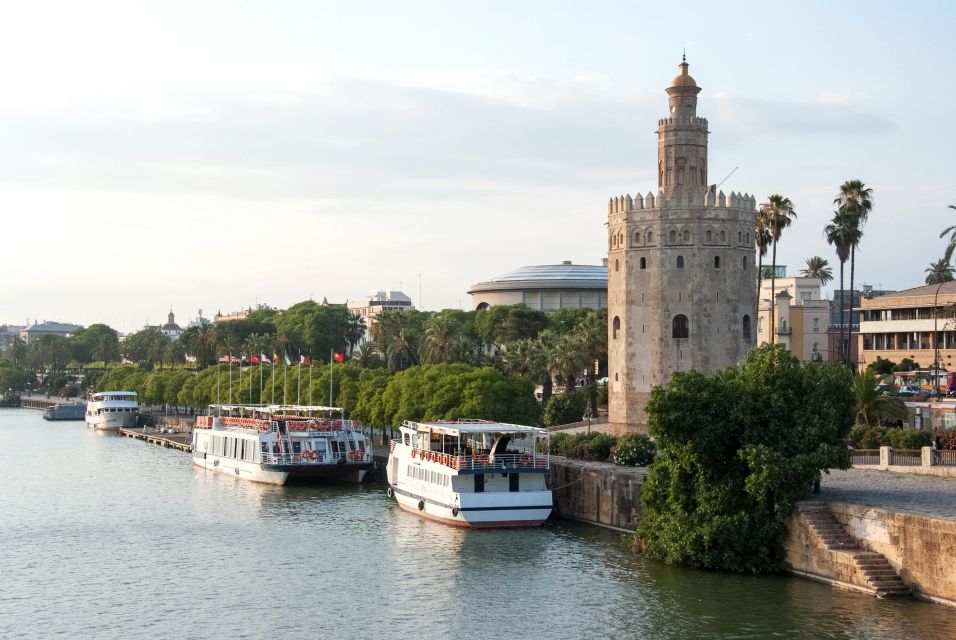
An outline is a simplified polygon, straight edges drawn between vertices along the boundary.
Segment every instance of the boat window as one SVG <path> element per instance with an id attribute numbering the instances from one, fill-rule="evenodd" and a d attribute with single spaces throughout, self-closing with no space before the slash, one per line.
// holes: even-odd
<path id="1" fill-rule="evenodd" d="M 405 433 L 404 436 L 404 444 L 407 445 L 405 446 L 410 445 L 410 437 L 408 433 Z"/>

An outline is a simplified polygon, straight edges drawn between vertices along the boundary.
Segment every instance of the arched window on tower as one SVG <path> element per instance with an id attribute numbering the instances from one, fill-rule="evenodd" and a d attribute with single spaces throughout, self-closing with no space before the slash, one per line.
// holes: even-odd
<path id="1" fill-rule="evenodd" d="M 685 268 L 684 267 L 684 257 L 679 255 L 676 259 L 676 268 L 681 269 Z"/>
<path id="2" fill-rule="evenodd" d="M 689 230 L 684 230 L 683 235 L 683 242 L 685 243 L 689 243 L 690 241 L 690 234 Z"/>
<path id="3" fill-rule="evenodd" d="M 746 340 L 750 340 L 752 332 L 751 325 L 751 317 L 745 314 L 742 319 L 742 337 Z"/>
<path id="4" fill-rule="evenodd" d="M 614 266 L 615 272 L 619 271 L 619 261 L 620 260 L 616 259 L 615 260 Z"/>
<path id="5" fill-rule="evenodd" d="M 721 267 L 720 261 L 720 257 L 715 255 L 714 260 L 714 268 L 716 269 L 720 269 Z"/>
<path id="6" fill-rule="evenodd" d="M 740 231 L 738 231 L 738 244 L 742 243 L 742 232 Z"/>
<path id="7" fill-rule="evenodd" d="M 745 235 L 745 244 L 750 245 L 750 234 L 748 231 Z"/>
<path id="8" fill-rule="evenodd" d="M 659 186 L 663 186 L 664 178 L 664 176 L 663 161 L 659 161 Z"/>
<path id="9" fill-rule="evenodd" d="M 677 240 L 677 235 L 676 231 L 672 229 L 669 233 L 669 242 L 672 244 L 676 244 Z"/>
<path id="10" fill-rule="evenodd" d="M 723 230 L 721 230 L 720 235 L 720 242 L 722 243 L 726 242 L 726 232 Z"/>
<path id="11" fill-rule="evenodd" d="M 745 271 L 748 267 L 748 263 L 747 256 L 743 256 L 742 261 L 742 267 Z"/>
<path id="12" fill-rule="evenodd" d="M 636 231 L 634 235 L 634 243 L 636 244 L 640 244 L 640 231 Z"/>
<path id="13" fill-rule="evenodd" d="M 641 257 L 639 263 L 640 269 L 646 269 L 647 261 L 645 257 Z"/>
<path id="14" fill-rule="evenodd" d="M 615 316 L 612 322 L 612 339 L 618 339 L 621 326 L 621 322 L 619 317 Z"/>
<path id="15" fill-rule="evenodd" d="M 646 242 L 650 244 L 653 240 L 653 232 L 651 231 L 647 231 L 646 236 Z"/>
<path id="16" fill-rule="evenodd" d="M 688 318 L 682 314 L 677 314 L 672 321 L 672 338 L 689 338 L 689 327 Z"/>
<path id="17" fill-rule="evenodd" d="M 708 229 L 705 234 L 706 242 L 711 244 L 712 240 L 712 231 Z"/>

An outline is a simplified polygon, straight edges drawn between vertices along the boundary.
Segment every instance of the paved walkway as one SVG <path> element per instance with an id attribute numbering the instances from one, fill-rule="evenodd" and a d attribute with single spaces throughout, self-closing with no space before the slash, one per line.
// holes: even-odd
<path id="1" fill-rule="evenodd" d="M 820 492 L 811 496 L 816 499 L 848 503 L 956 521 L 956 479 L 859 469 L 851 469 L 847 471 L 831 471 L 829 475 L 823 475 Z"/>

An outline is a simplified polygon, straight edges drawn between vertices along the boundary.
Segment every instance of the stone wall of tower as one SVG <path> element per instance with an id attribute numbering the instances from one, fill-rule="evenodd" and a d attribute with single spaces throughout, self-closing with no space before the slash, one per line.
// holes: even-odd
<path id="1" fill-rule="evenodd" d="M 659 188 L 657 194 L 612 197 L 608 209 L 609 420 L 614 431 L 645 430 L 647 422 L 646 405 L 652 386 L 668 383 L 674 372 L 690 369 L 711 373 L 738 364 L 753 344 L 756 315 L 756 278 L 753 217 L 756 207 L 755 197 L 745 194 L 715 192 L 715 187 L 706 187 L 707 120 L 695 116 L 697 88 L 682 65 L 683 73 L 668 90 L 672 112 L 679 115 L 659 121 Z M 697 172 L 695 180 L 688 180 L 691 165 Z M 677 169 L 684 168 L 683 180 L 677 180 Z"/>

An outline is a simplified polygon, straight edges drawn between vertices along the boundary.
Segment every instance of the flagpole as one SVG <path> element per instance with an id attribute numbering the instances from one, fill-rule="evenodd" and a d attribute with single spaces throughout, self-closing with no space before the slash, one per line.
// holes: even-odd
<path id="1" fill-rule="evenodd" d="M 297 405 L 301 405 L 301 353 L 300 356 L 300 360 L 299 367 L 297 370 Z"/>
<path id="2" fill-rule="evenodd" d="M 252 374 L 249 374 L 249 392 L 248 396 L 249 400 L 248 401 L 251 406 L 252 403 L 252 397 L 253 383 Z M 251 362 L 251 356 L 250 358 L 250 364 Z"/>
<path id="3" fill-rule="evenodd" d="M 262 394 L 263 380 L 262 375 L 263 373 L 264 363 L 261 358 L 261 352 L 260 355 L 259 371 L 260 385 L 260 393 L 258 398 L 259 404 L 264 404 L 262 401 Z"/>
<path id="4" fill-rule="evenodd" d="M 332 402 L 333 390 L 333 363 L 334 347 L 330 351 L 330 384 L 329 403 L 329 407 L 333 406 Z"/>
<path id="5" fill-rule="evenodd" d="M 312 406 L 312 368 L 313 364 L 311 356 L 309 358 L 309 382 L 308 386 L 309 396 L 309 405 Z"/>
<path id="6" fill-rule="evenodd" d="M 241 394 L 242 380 L 241 375 L 242 377 L 242 355 L 240 355 L 239 358 L 239 380 L 238 385 L 240 394 Z"/>
<path id="7" fill-rule="evenodd" d="M 270 404 L 275 405 L 275 380 L 274 361 L 270 361 L 271 368 L 270 369 L 272 387 Z"/>
<path id="8" fill-rule="evenodd" d="M 286 352 L 284 352 L 283 365 L 284 365 L 283 380 L 283 405 L 287 404 L 287 380 L 288 356 Z"/>
<path id="9" fill-rule="evenodd" d="M 220 369 L 218 360 L 216 366 L 217 370 L 216 374 L 217 380 L 217 405 L 221 405 L 220 382 Z"/>
<path id="10" fill-rule="evenodd" d="M 232 387 L 232 377 L 231 372 L 232 356 L 230 351 L 228 358 L 228 364 L 229 386 L 229 391 L 227 399 L 227 404 L 232 404 L 232 393 L 231 395 Z"/>

